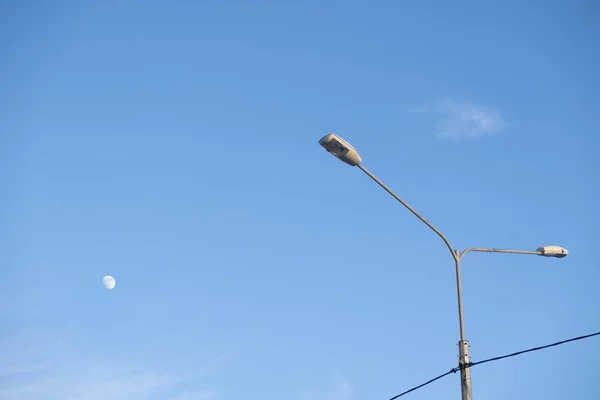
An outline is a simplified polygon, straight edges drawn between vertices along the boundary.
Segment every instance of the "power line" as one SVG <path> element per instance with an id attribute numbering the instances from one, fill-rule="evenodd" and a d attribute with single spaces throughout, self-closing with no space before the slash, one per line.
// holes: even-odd
<path id="1" fill-rule="evenodd" d="M 565 340 L 554 343 L 517 352 L 480 361 L 469 364 L 469 367 L 490 362 L 512 357 L 526 353 L 545 349 L 547 348 L 556 346 L 575 341 L 581 340 L 595 336 L 600 335 L 600 332 L 594 333 Z"/>
<path id="2" fill-rule="evenodd" d="M 414 387 L 389 399 L 390 400 L 394 400 L 430 384 L 446 376 L 465 368 L 503 359 L 512 357 L 526 353 L 541 350 L 571 342 L 581 340 L 600 335 L 600 332 L 590 334 L 581 336 L 561 341 L 546 345 L 528 349 L 505 355 L 491 358 L 476 362 L 470 363 L 465 366 L 459 366 L 420 385 Z"/>
<path id="3" fill-rule="evenodd" d="M 418 386 L 412 388 L 402 393 L 391 398 L 390 400 L 394 400 L 409 393 L 421 388 L 432 383 L 437 380 L 442 378 L 452 373 L 458 372 L 459 368 L 453 368 L 453 369 L 428 381 Z"/>

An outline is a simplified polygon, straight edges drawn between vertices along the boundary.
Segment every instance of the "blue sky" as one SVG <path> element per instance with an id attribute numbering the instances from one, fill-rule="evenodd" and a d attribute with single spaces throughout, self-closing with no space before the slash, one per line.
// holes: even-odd
<path id="1" fill-rule="evenodd" d="M 360 150 L 366 166 L 441 229 L 458 249 L 474 246 L 530 249 L 553 243 L 570 249 L 567 259 L 471 253 L 463 262 L 466 331 L 473 361 L 600 330 L 598 240 L 600 91 L 599 6 L 591 1 L 389 1 L 217 2 L 218 1 L 0 1 L 0 228 L 3 289 L 0 294 L 0 399 L 21 399 L 316 400 L 384 400 L 457 365 L 458 327 L 453 262 L 441 240 L 358 170 L 333 159 L 316 142 L 327 133 L 336 132 Z M 589 340 L 472 368 L 474 399 L 598 399 L 600 339 Z M 412 400 L 460 397 L 459 377 L 455 374 L 405 397 Z M 102 276 L 113 275 L 118 285 L 111 292 L 102 287 Z"/>

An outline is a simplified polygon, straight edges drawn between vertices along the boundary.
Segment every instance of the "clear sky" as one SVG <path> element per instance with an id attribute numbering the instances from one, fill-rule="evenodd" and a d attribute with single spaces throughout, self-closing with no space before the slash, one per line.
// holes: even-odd
<path id="1" fill-rule="evenodd" d="M 565 259 L 495 254 L 469 254 L 463 264 L 466 331 L 474 361 L 600 330 L 599 196 L 600 62 L 600 8 L 595 1 L 137 1 L 4 1 L 0 1 L 0 258 L 3 288 L 0 292 L 0 398 L 4 400 L 70 399 L 263 400 L 385 400 L 457 365 L 458 324 L 453 261 L 443 242 L 364 174 L 327 154 L 316 142 L 328 132 L 337 132 L 361 152 L 366 166 L 441 229 L 457 249 L 474 246 L 529 249 L 556 243 L 571 250 Z M 599 399 L 600 339 L 592 339 L 472 368 L 473 399 Z M 414 400 L 460 398 L 459 375 L 452 375 L 405 397 Z M 105 274 L 117 278 L 112 292 L 101 285 Z"/>

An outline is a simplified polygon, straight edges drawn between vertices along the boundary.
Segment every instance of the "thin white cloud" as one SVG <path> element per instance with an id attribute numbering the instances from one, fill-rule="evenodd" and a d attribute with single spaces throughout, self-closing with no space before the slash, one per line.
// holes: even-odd
<path id="1" fill-rule="evenodd" d="M 354 388 L 348 379 L 339 371 L 334 371 L 316 378 L 312 376 L 308 378 L 306 382 L 300 391 L 298 397 L 294 397 L 300 400 L 351 400 L 355 398 L 355 392 Z"/>
<path id="2" fill-rule="evenodd" d="M 413 108 L 408 111 L 412 113 L 430 114 L 435 118 L 436 124 L 436 136 L 440 138 L 450 139 L 458 141 L 467 139 L 471 139 L 498 133 L 505 127 L 505 122 L 499 109 L 474 104 L 467 102 L 461 102 L 451 99 L 441 99 L 428 106 Z"/>
<path id="3" fill-rule="evenodd" d="M 66 343 L 43 336 L 30 333 L 21 334 L 0 342 L 0 354 L 2 354 L 0 373 L 0 399 L 5 400 L 55 399 L 59 400 L 94 400 L 115 399 L 128 400 L 147 399 L 157 394 L 163 396 L 166 391 L 171 392 L 177 389 L 177 385 L 200 377 L 213 370 L 220 359 L 207 363 L 208 367 L 195 371 L 183 371 L 176 368 L 160 367 L 146 363 L 142 365 L 133 365 L 125 363 L 121 360 L 110 360 L 79 353 L 75 351 Z M 215 393 L 204 390 L 195 392 L 195 397 L 174 397 L 179 400 L 191 399 L 210 400 L 215 399 Z"/>
<path id="4" fill-rule="evenodd" d="M 185 392 L 174 397 L 170 398 L 170 400 L 213 400 L 217 398 L 216 393 L 210 390 L 199 390 L 201 391 Z"/>
<path id="5" fill-rule="evenodd" d="M 354 396 L 354 388 L 346 378 L 338 371 L 336 374 L 335 391 L 335 397 L 339 400 L 351 400 Z"/>

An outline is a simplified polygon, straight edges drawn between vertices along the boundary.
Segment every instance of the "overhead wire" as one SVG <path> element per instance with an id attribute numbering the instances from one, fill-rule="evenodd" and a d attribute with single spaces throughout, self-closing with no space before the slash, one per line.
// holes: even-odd
<path id="1" fill-rule="evenodd" d="M 546 345 L 532 348 L 508 354 L 491 358 L 476 362 L 473 362 L 466 365 L 457 367 L 426 382 L 412 388 L 389 399 L 390 400 L 394 400 L 407 394 L 417 390 L 434 382 L 446 376 L 466 368 L 468 368 L 490 362 L 512 357 L 530 352 L 537 351 L 571 342 L 585 339 L 600 335 L 600 332 L 596 332 L 591 334 L 580 336 Z"/>
<path id="2" fill-rule="evenodd" d="M 501 356 L 495 357 L 480 361 L 471 363 L 468 365 L 469 367 L 503 359 L 512 357 L 530 352 L 541 350 L 552 347 L 564 344 L 575 341 L 586 339 L 591 337 L 600 335 L 600 332 L 590 334 L 581 336 L 557 342 L 547 345 L 537 347 L 508 354 Z"/>
<path id="3" fill-rule="evenodd" d="M 440 379 L 459 370 L 458 368 L 453 368 L 453 369 L 430 380 L 422 384 L 412 388 L 408 390 L 389 399 L 390 400 L 394 400 L 407 394 L 417 390 L 434 382 L 435 381 Z"/>

